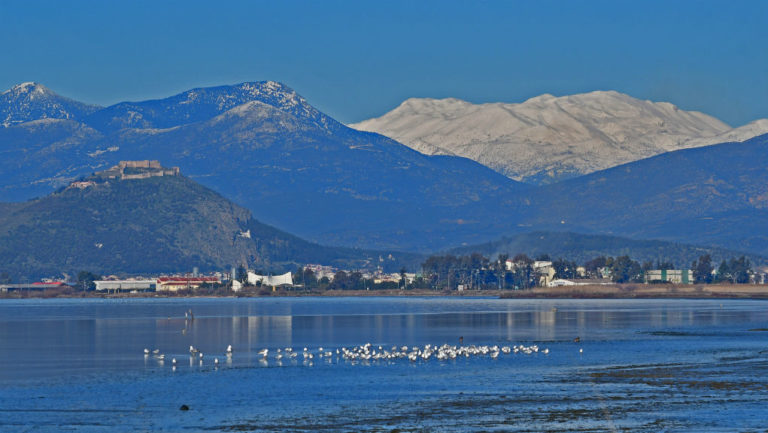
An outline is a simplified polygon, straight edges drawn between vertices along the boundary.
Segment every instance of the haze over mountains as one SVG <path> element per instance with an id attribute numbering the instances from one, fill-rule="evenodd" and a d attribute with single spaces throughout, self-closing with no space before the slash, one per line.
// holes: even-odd
<path id="1" fill-rule="evenodd" d="M 596 91 L 589 93 L 557 97 L 545 94 L 518 104 L 506 103 L 474 104 L 453 98 L 443 99 L 411 98 L 383 116 L 349 125 L 357 129 L 381 133 L 426 154 L 442 154 L 463 156 L 479 162 L 513 179 L 535 184 L 551 183 L 671 151 L 731 141 L 741 141 L 768 132 L 768 118 L 734 129 L 714 117 L 698 112 L 681 110 L 670 103 L 644 101 L 613 91 Z"/>
<path id="2" fill-rule="evenodd" d="M 532 231 L 562 231 L 653 239 L 768 254 L 768 240 L 759 227 L 768 225 L 766 213 L 766 136 L 740 143 L 722 144 L 674 151 L 544 186 L 519 183 L 471 159 L 447 155 L 425 155 L 382 135 L 351 129 L 315 109 L 292 89 L 278 82 L 266 81 L 191 90 L 165 99 L 119 103 L 104 109 L 68 100 L 37 84 L 15 86 L 0 102 L 6 120 L 0 128 L 0 201 L 21 201 L 44 196 L 82 176 L 116 165 L 120 160 L 158 160 L 181 169 L 189 177 L 251 211 L 256 219 L 307 240 L 326 245 L 429 253 L 463 245 L 473 245 Z M 578 154 L 575 144 L 554 155 L 546 169 L 535 169 L 526 180 L 532 182 L 538 175 L 558 179 L 630 156 L 671 150 L 707 139 L 737 138 L 762 131 L 764 120 L 735 130 L 709 116 L 681 111 L 668 104 L 639 101 L 614 92 L 594 92 L 569 99 L 542 97 L 526 102 L 526 117 L 518 113 L 522 134 L 535 151 L 532 140 L 557 134 L 577 138 L 602 137 L 606 142 L 589 154 Z M 486 116 L 482 105 L 474 116 L 491 133 L 514 109 L 491 103 L 493 111 Z M 448 101 L 461 117 L 467 103 Z M 545 162 L 551 159 L 545 152 L 533 151 Z M 468 122 L 469 136 L 477 125 Z"/>

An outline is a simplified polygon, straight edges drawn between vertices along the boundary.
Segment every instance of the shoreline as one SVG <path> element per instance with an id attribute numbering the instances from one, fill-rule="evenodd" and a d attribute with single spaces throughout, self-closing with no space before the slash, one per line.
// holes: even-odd
<path id="1" fill-rule="evenodd" d="M 680 285 L 660 284 L 656 285 L 634 284 L 615 284 L 609 285 L 564 286 L 549 288 L 542 287 L 525 290 L 468 290 L 464 291 L 427 289 L 352 291 L 337 290 L 315 291 L 267 290 L 263 289 L 236 293 L 206 293 L 194 292 L 184 293 L 172 292 L 166 293 L 150 292 L 128 293 L 106 293 L 67 291 L 54 289 L 35 292 L 12 292 L 0 293 L 0 301 L 4 299 L 100 299 L 163 298 L 259 298 L 282 297 L 483 297 L 505 299 L 768 299 L 768 285 L 726 285 L 722 284 L 702 285 Z"/>
<path id="2" fill-rule="evenodd" d="M 768 299 L 768 285 L 728 285 L 724 284 L 698 285 L 683 285 L 661 284 L 656 285 L 636 284 L 616 284 L 608 285 L 566 286 L 550 288 L 535 288 L 531 290 L 506 292 L 500 296 L 505 299 L 524 298 L 535 299 L 542 298 L 591 299 Z"/>

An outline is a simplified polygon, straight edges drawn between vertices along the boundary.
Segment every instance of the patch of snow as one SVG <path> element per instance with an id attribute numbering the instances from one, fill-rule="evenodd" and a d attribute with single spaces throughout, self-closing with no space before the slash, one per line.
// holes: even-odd
<path id="1" fill-rule="evenodd" d="M 115 152 L 119 150 L 119 146 L 111 146 L 104 150 L 97 150 L 86 154 L 90 157 L 95 157 L 102 154 L 109 152 Z"/>
<path id="2" fill-rule="evenodd" d="M 34 89 L 37 87 L 37 83 L 33 82 L 24 82 L 17 85 L 12 88 L 12 91 L 18 92 L 25 93 L 30 91 L 30 89 Z"/>

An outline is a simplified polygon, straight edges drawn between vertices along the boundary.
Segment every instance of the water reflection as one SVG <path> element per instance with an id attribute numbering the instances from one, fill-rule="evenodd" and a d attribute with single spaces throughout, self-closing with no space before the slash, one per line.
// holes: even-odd
<path id="1" fill-rule="evenodd" d="M 141 356 L 145 348 L 161 350 L 168 360 L 173 357 L 184 359 L 191 345 L 204 352 L 203 367 L 217 357 L 227 366 L 260 364 L 260 357 L 255 353 L 262 348 L 353 346 L 370 342 L 376 345 L 458 344 L 460 336 L 466 344 L 487 344 L 572 341 L 576 336 L 584 341 L 647 338 L 648 331 L 661 329 L 700 328 L 719 328 L 754 323 L 764 327 L 767 317 L 763 302 L 725 301 L 704 301 L 532 301 L 469 299 L 367 299 L 327 300 L 302 299 L 202 301 L 194 305 L 195 320 L 185 320 L 184 314 L 190 304 L 189 299 L 150 305 L 146 301 L 93 304 L 93 312 L 72 301 L 51 301 L 46 307 L 56 312 L 47 316 L 41 303 L 30 303 L 30 315 L 25 320 L 18 303 L 0 304 L 0 380 L 63 374 L 74 374 L 115 369 L 142 369 L 167 366 L 165 360 Z M 228 344 L 234 345 L 235 355 L 229 360 L 224 352 Z M 200 367 L 200 359 L 189 359 L 189 367 Z"/>

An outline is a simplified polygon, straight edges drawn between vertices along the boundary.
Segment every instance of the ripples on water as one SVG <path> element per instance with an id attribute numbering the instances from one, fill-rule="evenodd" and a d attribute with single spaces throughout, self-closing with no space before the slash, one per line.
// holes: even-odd
<path id="1" fill-rule="evenodd" d="M 0 302 L 0 431 L 436 431 L 663 431 L 764 430 L 767 423 L 768 368 L 768 304 L 762 301 L 674 300 L 511 300 L 448 298 L 285 298 L 269 299 L 9 300 Z M 290 347 L 332 350 L 364 344 L 390 346 L 458 345 L 461 336 L 465 345 L 537 345 L 551 349 L 549 354 L 482 356 L 445 361 L 348 361 L 336 356 L 304 362 L 303 358 L 261 361 L 258 350 Z M 190 344 L 204 352 L 203 364 L 189 356 Z M 143 355 L 144 348 L 161 350 L 166 360 Z M 184 320 L 184 312 L 192 308 L 196 320 Z M 229 343 L 235 348 L 231 359 L 223 353 Z M 175 370 L 169 360 L 178 359 Z"/>

